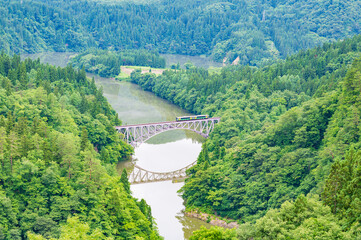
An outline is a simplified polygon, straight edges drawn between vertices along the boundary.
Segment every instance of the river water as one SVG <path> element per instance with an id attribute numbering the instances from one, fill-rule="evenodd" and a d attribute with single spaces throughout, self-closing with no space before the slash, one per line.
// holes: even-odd
<path id="1" fill-rule="evenodd" d="M 128 82 L 121 82 L 89 74 L 90 77 L 94 77 L 97 83 L 103 87 L 104 95 L 112 106 L 118 113 L 120 118 L 124 124 L 128 124 L 145 123 L 167 121 L 174 121 L 176 116 L 190 115 L 189 113 L 166 101 L 157 97 L 152 93 L 143 91 L 139 86 Z M 134 161 L 128 162 L 123 162 L 118 165 L 119 169 L 126 168 L 130 169 L 134 162 L 139 166 L 147 170 L 158 172 L 166 172 L 176 170 L 184 167 L 195 161 L 201 150 L 201 145 L 204 140 L 201 136 L 191 131 L 173 130 L 174 131 L 165 132 L 153 137 L 135 149 Z M 208 226 L 208 224 L 196 219 L 190 218 L 184 215 L 182 211 L 184 210 L 183 201 L 177 192 L 183 185 L 183 182 L 173 183 L 170 181 L 131 185 L 131 189 L 133 196 L 140 199 L 143 197 L 152 209 L 152 214 L 156 221 L 160 234 L 167 240 L 175 240 L 188 239 L 192 232 L 200 227 L 201 225 Z"/>
<path id="2" fill-rule="evenodd" d="M 149 92 L 145 92 L 138 86 L 128 82 L 121 82 L 106 78 L 102 78 L 96 75 L 88 74 L 89 77 L 94 77 L 98 86 L 102 86 L 104 95 L 112 106 L 118 113 L 124 125 L 129 124 L 146 123 L 166 121 L 173 121 L 178 116 L 189 115 L 189 113 Z M 184 167 L 195 161 L 201 150 L 201 145 L 204 139 L 192 131 L 174 130 L 162 133 L 150 139 L 135 149 L 135 153 L 131 161 L 123 162 L 118 164 L 119 171 L 126 167 L 130 171 L 134 163 L 147 170 L 158 172 L 165 172 L 179 169 Z M 203 226 L 209 227 L 210 225 L 197 219 L 187 217 L 183 213 L 184 208 L 182 199 L 177 192 L 183 186 L 183 182 L 173 183 L 169 181 L 160 182 L 131 185 L 131 189 L 133 196 L 139 199 L 144 198 L 151 207 L 160 235 L 167 240 L 179 240 L 188 239 L 192 232 Z M 55 65 L 64 66 L 69 58 L 69 54 L 59 53 L 44 53 L 40 55 L 27 55 L 27 57 L 35 58 L 39 57 L 42 62 L 46 62 Z"/>

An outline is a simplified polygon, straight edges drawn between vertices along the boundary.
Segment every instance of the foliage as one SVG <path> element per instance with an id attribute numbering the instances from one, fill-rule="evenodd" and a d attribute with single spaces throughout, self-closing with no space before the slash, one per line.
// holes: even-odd
<path id="1" fill-rule="evenodd" d="M 321 193 L 324 180 L 328 174 L 335 157 L 343 157 L 350 143 L 358 143 L 358 127 L 359 111 L 353 104 L 359 102 L 358 60 L 350 67 L 353 60 L 359 56 L 361 36 L 301 52 L 279 63 L 259 69 L 253 69 L 249 67 L 236 67 L 224 68 L 221 73 L 210 74 L 205 70 L 191 67 L 185 70 L 164 72 L 162 76 L 157 77 L 151 74 L 132 73 L 132 81 L 192 112 L 223 117 L 204 146 L 198 160 L 198 164 L 188 171 L 191 176 L 187 179 L 182 191 L 187 206 L 199 208 L 203 211 L 245 221 L 253 220 L 261 217 L 270 209 L 280 207 L 284 201 L 295 199 L 301 194 L 312 192 Z M 346 88 L 352 95 L 344 93 Z"/>
<path id="2" fill-rule="evenodd" d="M 80 222 L 78 217 L 72 217 L 67 219 L 67 224 L 62 227 L 61 228 L 61 234 L 59 238 L 59 240 L 76 240 L 81 239 L 88 240 L 109 239 L 109 240 L 114 238 L 107 238 L 97 229 L 89 235 L 90 228 L 88 224 Z M 46 240 L 43 236 L 28 232 L 28 236 L 29 240 Z M 53 238 L 51 238 L 51 240 L 56 240 Z"/>
<path id="3" fill-rule="evenodd" d="M 357 36 L 338 43 L 328 44 L 288 57 L 285 61 L 259 69 L 249 67 L 233 66 L 224 68 L 218 73 L 211 74 L 203 69 L 190 66 L 186 70 L 174 71 L 167 71 L 161 76 L 156 77 L 152 74 L 142 74 L 135 72 L 131 75 L 131 80 L 141 86 L 145 90 L 154 92 L 155 94 L 176 104 L 187 110 L 198 114 L 203 113 L 214 115 L 216 111 L 231 112 L 236 108 L 246 109 L 246 104 L 251 108 L 256 108 L 257 112 L 271 111 L 275 106 L 273 115 L 280 111 L 296 106 L 308 99 L 308 96 L 320 96 L 324 92 L 336 89 L 338 83 L 345 75 L 348 67 L 354 59 L 358 57 L 361 50 L 361 36 Z M 269 102 L 258 99 L 265 97 L 271 98 Z"/>
<path id="4" fill-rule="evenodd" d="M 329 207 L 325 206 L 314 196 L 306 197 L 301 195 L 293 202 L 285 201 L 280 208 L 268 211 L 266 215 L 258 220 L 254 223 L 246 223 L 240 226 L 237 231 L 238 239 L 246 240 L 251 239 L 257 240 L 274 239 L 316 239 L 320 240 L 337 239 L 356 239 L 353 231 L 345 232 L 342 226 L 342 222 L 338 220 L 336 216 L 332 214 Z"/>
<path id="5" fill-rule="evenodd" d="M 356 152 L 353 147 L 346 155 L 344 160 L 337 160 L 332 166 L 331 173 L 326 181 L 325 188 L 322 194 L 323 200 L 331 209 L 333 213 L 346 221 L 346 226 L 350 228 L 355 224 L 358 228 L 361 237 L 361 231 L 359 223 L 361 222 L 360 216 L 361 216 L 359 207 L 360 201 L 360 166 L 361 154 L 360 150 Z"/>
<path id="6" fill-rule="evenodd" d="M 165 59 L 155 52 L 151 52 L 144 50 L 131 50 L 116 52 L 112 52 L 104 50 L 99 50 L 91 49 L 93 50 L 88 50 L 78 55 L 74 58 L 71 61 L 74 66 L 80 69 L 85 68 L 86 71 L 97 74 L 103 77 L 114 77 L 118 75 L 121 71 L 120 66 L 126 65 L 147 66 L 155 68 L 165 68 Z"/>
<path id="7" fill-rule="evenodd" d="M 134 49 L 158 50 L 162 53 L 171 53 L 193 55 L 209 54 L 217 61 L 254 65 L 262 65 L 270 61 L 285 57 L 302 49 L 310 48 L 337 39 L 343 39 L 360 33 L 359 1 L 355 0 L 340 1 L 320 0 L 290 1 L 281 0 L 263 1 L 258 0 L 246 1 L 225 0 L 195 1 L 188 0 L 176 1 L 113 1 L 109 3 L 101 1 L 39 0 L 5 0 L 0 2 L 0 48 L 8 52 L 71 51 L 79 51 L 94 47 L 113 50 Z"/>
<path id="8" fill-rule="evenodd" d="M 226 229 L 219 227 L 212 227 L 209 229 L 208 229 L 203 226 L 198 230 L 194 231 L 192 237 L 191 235 L 190 240 L 236 240 L 236 231 L 233 229 Z"/>
<path id="9" fill-rule="evenodd" d="M 344 158 L 337 158 L 332 167 L 322 195 L 325 203 L 331 207 L 332 212 L 344 219 L 347 219 L 347 224 L 349 227 L 356 222 L 360 222 L 359 204 L 361 197 L 359 190 L 360 188 L 360 133 L 360 115 L 361 107 L 360 102 L 361 62 L 359 59 L 354 62 L 352 67 L 347 74 L 346 78 L 344 79 L 342 91 L 340 95 L 340 104 L 331 123 L 326 136 L 328 141 L 332 142 L 333 146 L 328 149 L 332 154 L 337 156 L 339 152 L 351 145 L 353 147 L 346 153 Z"/>
<path id="10" fill-rule="evenodd" d="M 24 239 L 28 232 L 34 239 L 51 238 L 69 239 L 68 235 L 75 237 L 94 239 L 127 239 L 131 238 L 160 239 L 146 205 L 143 201 L 141 209 L 135 199 L 130 195 L 128 183 L 115 173 L 115 163 L 125 159 L 132 153 L 132 148 L 120 139 L 114 127 L 121 122 L 102 94 L 102 90 L 96 88 L 94 81 L 87 79 L 84 70 L 77 71 L 70 66 L 59 68 L 41 64 L 37 61 L 27 59 L 21 63 L 19 56 L 10 57 L 1 53 L 0 58 L 0 226 L 0 236 L 6 239 Z"/>

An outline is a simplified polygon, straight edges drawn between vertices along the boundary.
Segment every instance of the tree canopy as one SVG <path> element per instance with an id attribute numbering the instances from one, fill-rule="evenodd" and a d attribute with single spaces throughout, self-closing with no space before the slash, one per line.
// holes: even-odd
<path id="1" fill-rule="evenodd" d="M 251 222 L 264 216 L 272 209 L 280 208 L 285 201 L 294 201 L 301 195 L 312 193 L 322 195 L 322 201 L 331 208 L 333 216 L 327 224 L 331 224 L 334 218 L 340 219 L 339 226 L 324 235 L 324 239 L 333 234 L 337 235 L 340 228 L 344 231 L 346 239 L 355 237 L 358 233 L 353 227 L 359 223 L 358 204 L 358 176 L 357 163 L 358 155 L 354 152 L 346 154 L 352 146 L 358 151 L 360 144 L 359 124 L 360 120 L 360 93 L 359 84 L 361 67 L 360 62 L 360 35 L 351 39 L 303 51 L 276 64 L 257 69 L 249 67 L 228 67 L 217 73 L 192 67 L 185 70 L 164 72 L 161 76 L 133 73 L 131 77 L 132 81 L 166 99 L 192 112 L 220 116 L 221 120 L 205 143 L 199 156 L 197 165 L 188 170 L 189 177 L 182 189 L 187 208 L 194 208 L 213 214 L 246 222 Z"/>
<path id="2" fill-rule="evenodd" d="M 0 59 L 0 239 L 23 239 L 27 236 L 31 239 L 128 239 L 132 238 L 149 239 L 159 239 L 149 208 L 143 200 L 139 202 L 130 195 L 129 183 L 117 173 L 114 164 L 127 158 L 133 151 L 131 147 L 121 140 L 113 127 L 121 122 L 102 94 L 102 90 L 96 88 L 94 81 L 87 79 L 84 70 L 75 70 L 70 66 L 63 68 L 40 64 L 38 60 L 30 60 L 20 61 L 20 57 L 1 54 Z"/>
<path id="3" fill-rule="evenodd" d="M 323 43 L 346 38 L 360 33 L 361 18 L 358 9 L 360 8 L 358 0 L 339 1 L 335 0 L 314 0 L 296 1 L 274 0 L 255 0 L 249 1 L 241 0 L 197 0 L 168 1 L 164 0 L 130 1 L 81 1 L 59 0 L 5 0 L 0 2 L 0 48 L 10 52 L 69 51 L 80 51 L 92 47 L 115 50 L 138 49 L 157 50 L 162 53 L 172 53 L 188 55 L 196 55 L 207 54 L 219 62 L 236 63 L 262 66 L 268 62 L 283 58 L 302 49 L 312 48 Z"/>

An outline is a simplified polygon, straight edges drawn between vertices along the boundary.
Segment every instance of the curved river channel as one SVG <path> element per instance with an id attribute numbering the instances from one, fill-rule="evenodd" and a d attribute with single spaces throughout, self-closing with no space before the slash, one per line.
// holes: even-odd
<path id="1" fill-rule="evenodd" d="M 102 86 L 104 95 L 112 106 L 118 113 L 123 125 L 128 124 L 148 123 L 166 121 L 174 121 L 176 116 L 180 116 L 189 115 L 189 113 L 149 92 L 143 91 L 139 86 L 126 82 L 121 82 L 91 74 L 87 74 L 90 78 L 94 77 L 98 87 Z M 147 170 L 158 172 L 165 172 L 180 169 L 195 161 L 201 150 L 201 145 L 204 140 L 202 137 L 191 131 L 173 130 L 155 136 L 135 149 L 135 154 L 132 160 L 118 164 L 119 173 L 124 168 L 131 170 L 134 163 Z M 184 207 L 182 199 L 177 192 L 183 185 L 183 182 L 173 183 L 169 181 L 159 182 L 131 185 L 131 189 L 133 196 L 139 199 L 143 198 L 151 206 L 152 214 L 155 219 L 160 234 L 166 240 L 179 240 L 188 239 L 193 231 L 198 229 L 202 226 L 210 227 L 210 225 L 200 220 L 188 217 L 183 214 Z M 39 58 L 43 62 L 62 67 L 66 66 L 69 59 L 74 54 L 64 53 L 41 53 L 37 54 L 26 54 L 21 57 Z"/>
<path id="2" fill-rule="evenodd" d="M 143 91 L 139 86 L 128 82 L 121 82 L 89 74 L 89 77 L 94 77 L 97 84 L 102 86 L 104 95 L 112 106 L 118 112 L 119 118 L 123 120 L 123 125 L 128 124 L 146 123 L 166 121 L 174 121 L 176 116 L 181 116 L 188 115 L 189 113 L 166 101 L 157 97 L 152 93 Z M 160 134 L 139 145 L 135 150 L 135 154 L 132 161 L 124 162 L 117 165 L 120 172 L 124 167 L 130 170 L 134 162 L 139 166 L 147 170 L 158 172 L 165 172 L 180 169 L 195 161 L 201 150 L 201 145 L 204 140 L 201 136 L 191 131 L 177 130 L 165 132 Z M 157 182 L 131 185 L 131 189 L 133 196 L 139 199 L 144 198 L 152 209 L 152 214 L 156 221 L 160 234 L 167 240 L 177 240 L 188 239 L 192 232 L 203 225 L 206 226 L 210 225 L 197 219 L 185 216 L 181 210 L 184 210 L 183 201 L 177 192 L 183 185 L 183 182 L 174 183 L 171 181 Z"/>

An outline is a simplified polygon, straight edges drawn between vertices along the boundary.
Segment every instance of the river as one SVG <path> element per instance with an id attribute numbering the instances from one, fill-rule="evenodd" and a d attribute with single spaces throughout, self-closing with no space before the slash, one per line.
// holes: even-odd
<path id="1" fill-rule="evenodd" d="M 98 86 L 102 86 L 104 95 L 112 106 L 118 113 L 120 118 L 124 124 L 130 124 L 145 123 L 167 121 L 173 121 L 178 116 L 189 115 L 189 113 L 149 92 L 145 92 L 137 85 L 127 82 L 121 82 L 110 79 L 88 74 L 89 77 L 94 77 Z M 129 171 L 135 162 L 139 166 L 150 171 L 161 172 L 165 172 L 180 169 L 195 161 L 201 150 L 201 145 L 204 139 L 192 131 L 174 130 L 162 133 L 150 139 L 135 149 L 133 160 L 119 163 L 118 166 L 119 171 L 126 167 Z M 209 227 L 210 225 L 197 219 L 187 217 L 183 213 L 184 208 L 183 201 L 177 192 L 183 185 L 183 182 L 173 183 L 169 181 L 131 185 L 131 189 L 133 196 L 139 199 L 144 198 L 151 207 L 160 235 L 167 240 L 179 240 L 188 239 L 192 232 L 203 226 Z M 40 61 L 60 66 L 64 66 L 69 58 L 69 55 L 61 53 L 49 53 L 38 55 L 27 55 L 27 57 L 40 57 Z"/>

